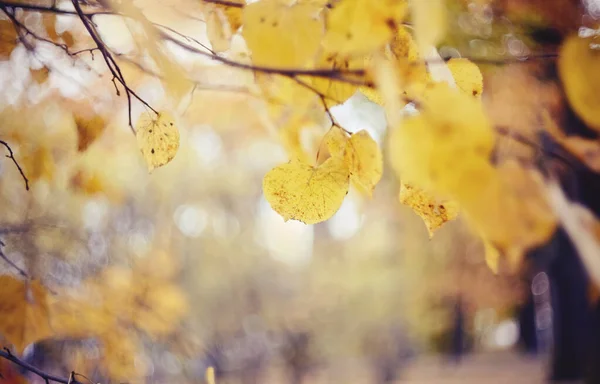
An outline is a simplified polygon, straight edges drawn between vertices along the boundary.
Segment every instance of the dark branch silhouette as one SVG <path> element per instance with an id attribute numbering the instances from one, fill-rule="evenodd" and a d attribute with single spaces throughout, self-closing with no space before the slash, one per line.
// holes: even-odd
<path id="1" fill-rule="evenodd" d="M 5 146 L 9 153 L 6 157 L 11 159 L 17 168 L 22 177 L 24 181 L 26 190 L 29 190 L 29 181 L 20 165 L 15 158 L 12 149 L 8 143 L 2 140 L 0 140 L 0 144 L 4 145 Z"/>
<path id="2" fill-rule="evenodd" d="M 59 377 L 49 374 L 26 362 L 25 362 L 13 354 L 8 348 L 4 348 L 4 350 L 0 350 L 0 358 L 3 358 L 40 377 L 47 383 L 51 381 L 53 382 L 65 384 L 84 384 L 77 380 L 75 376 L 80 376 L 74 372 L 71 372 L 68 378 Z"/>
<path id="3" fill-rule="evenodd" d="M 27 279 L 29 279 L 29 275 L 21 268 L 18 266 L 11 260 L 6 256 L 2 248 L 5 246 L 5 243 L 0 240 L 0 258 L 2 259 L 13 268 L 23 277 Z"/>
<path id="4" fill-rule="evenodd" d="M 220 0 L 202 0 L 207 3 L 211 3 L 225 6 L 230 7 L 239 8 L 243 8 L 245 4 L 241 3 L 237 3 L 232 1 Z"/>

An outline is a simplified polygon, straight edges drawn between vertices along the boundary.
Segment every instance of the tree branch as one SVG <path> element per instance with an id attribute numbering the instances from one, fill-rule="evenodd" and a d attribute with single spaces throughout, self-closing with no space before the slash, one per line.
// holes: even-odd
<path id="1" fill-rule="evenodd" d="M 18 266 L 11 260 L 6 256 L 2 249 L 5 246 L 4 242 L 0 241 L 0 258 L 2 259 L 8 264 L 12 267 L 23 277 L 27 279 L 29 279 L 29 275 L 21 268 Z"/>
<path id="2" fill-rule="evenodd" d="M 230 7 L 241 8 L 242 8 L 246 5 L 244 4 L 231 1 L 223 0 L 202 0 L 206 3 L 209 3 L 226 6 Z"/>
<path id="3" fill-rule="evenodd" d="M 47 373 L 24 361 L 20 359 L 11 352 L 8 348 L 4 348 L 4 350 L 0 350 L 0 357 L 5 359 L 23 368 L 28 371 L 33 373 L 43 379 L 47 383 L 50 381 L 58 383 L 67 384 L 84 384 L 76 380 L 74 376 L 77 375 L 73 373 L 67 378 L 58 377 Z"/>
<path id="4" fill-rule="evenodd" d="M 84 13 L 78 1 L 79 0 L 72 0 L 72 3 L 79 17 L 90 36 L 94 41 L 98 49 L 102 55 L 110 72 L 113 76 L 113 80 L 116 79 L 123 87 L 127 96 L 129 125 L 132 131 L 135 133 L 132 122 L 132 116 L 131 97 L 134 97 L 151 110 L 158 115 L 158 112 L 153 108 L 134 91 L 128 86 L 120 68 L 102 40 L 99 34 L 88 15 Z"/>
<path id="5" fill-rule="evenodd" d="M 24 181 L 26 190 L 29 190 L 29 181 L 20 165 L 15 158 L 12 149 L 8 143 L 2 140 L 0 140 L 0 144 L 4 145 L 8 151 L 9 153 L 6 157 L 11 159 L 17 168 L 22 177 Z"/>

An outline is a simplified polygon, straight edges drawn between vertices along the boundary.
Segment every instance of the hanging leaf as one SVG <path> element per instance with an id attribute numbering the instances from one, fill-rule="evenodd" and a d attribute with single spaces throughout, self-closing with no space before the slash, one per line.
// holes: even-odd
<path id="1" fill-rule="evenodd" d="M 169 163 L 175 156 L 179 148 L 180 140 L 180 135 L 173 118 L 169 113 L 161 112 L 156 117 L 149 113 L 144 113 L 139 119 L 136 125 L 136 134 L 138 145 L 146 162 L 150 172 L 157 168 Z"/>
<path id="2" fill-rule="evenodd" d="M 292 219 L 300 221 L 306 224 L 315 224 L 326 220 L 335 214 L 341 205 L 348 191 L 349 183 L 349 170 L 343 159 L 336 157 L 331 157 L 318 167 L 296 162 L 289 163 L 277 166 L 267 173 L 263 180 L 263 189 L 265 197 L 273 209 L 283 217 L 285 221 Z"/>

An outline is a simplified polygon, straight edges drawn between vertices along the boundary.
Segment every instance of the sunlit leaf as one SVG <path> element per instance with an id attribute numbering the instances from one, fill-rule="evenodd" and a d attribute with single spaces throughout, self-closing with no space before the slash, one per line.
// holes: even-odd
<path id="1" fill-rule="evenodd" d="M 384 46 L 392 37 L 396 25 L 403 20 L 406 12 L 407 6 L 405 1 L 384 0 L 341 0 L 335 4 L 328 14 L 327 19 L 327 32 L 323 44 L 327 52 L 336 53 L 347 56 L 368 54 Z"/>
<path id="2" fill-rule="evenodd" d="M 180 142 L 180 135 L 173 118 L 168 112 L 160 112 L 157 117 L 151 113 L 143 113 L 136 124 L 136 134 L 138 145 L 150 171 L 169 163 L 175 156 L 179 148 Z"/>
<path id="3" fill-rule="evenodd" d="M 357 187 L 361 192 L 368 196 L 372 196 L 372 192 L 382 176 L 383 172 L 383 160 L 381 151 L 378 145 L 369 134 L 366 130 L 362 130 L 351 135 L 345 148 L 344 157 L 350 171 L 350 179 L 353 185 Z"/>
<path id="4" fill-rule="evenodd" d="M 415 213 L 421 217 L 427 228 L 430 238 L 433 236 L 434 232 L 447 222 L 455 219 L 458 215 L 459 211 L 459 207 L 457 202 L 439 199 L 430 193 L 406 183 L 401 183 L 400 188 L 399 199 L 400 203 L 412 208 Z"/>
<path id="5" fill-rule="evenodd" d="M 246 5 L 243 10 L 243 20 L 244 26 L 242 32 L 244 38 L 252 54 L 252 60 L 255 65 L 268 67 L 285 68 L 302 68 L 314 60 L 323 35 L 323 23 L 318 13 L 318 9 L 311 5 L 299 4 L 288 6 L 277 0 L 263 0 Z"/>
<path id="6" fill-rule="evenodd" d="M 106 127 L 106 122 L 101 116 L 97 115 L 90 117 L 82 115 L 75 115 L 75 121 L 77 129 L 78 135 L 78 151 L 85 151 L 103 132 Z"/>
<path id="7" fill-rule="evenodd" d="M 297 162 L 293 162 L 277 166 L 267 173 L 263 180 L 263 189 L 265 197 L 273 209 L 283 217 L 286 221 L 292 219 L 300 221 L 306 224 L 315 224 L 329 219 L 340 207 L 348 191 L 349 183 L 349 170 L 343 159 L 336 157 L 331 157 L 319 166 L 315 167 Z"/>
<path id="8" fill-rule="evenodd" d="M 481 96 L 483 89 L 483 77 L 477 65 L 467 59 L 461 58 L 452 58 L 447 63 L 447 65 L 450 70 L 459 89 L 466 93 L 475 96 Z"/>

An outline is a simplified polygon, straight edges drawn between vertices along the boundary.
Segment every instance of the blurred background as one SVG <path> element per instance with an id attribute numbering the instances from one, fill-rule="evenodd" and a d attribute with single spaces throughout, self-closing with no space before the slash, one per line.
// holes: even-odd
<path id="1" fill-rule="evenodd" d="M 101 361 L 109 349 L 118 358 L 108 339 L 53 337 L 29 346 L 23 356 L 50 372 L 63 373 L 76 369 L 95 382 L 128 375 L 130 382 L 167 383 L 201 383 L 209 366 L 215 369 L 217 383 L 387 383 L 403 380 L 416 383 L 527 383 L 544 382 L 554 336 L 549 276 L 543 267 L 528 264 L 515 274 L 495 274 L 486 266 L 484 244 L 470 234 L 461 218 L 444 225 L 431 239 L 420 217 L 398 202 L 398 182 L 387 166 L 371 200 L 352 190 L 339 211 L 327 222 L 312 226 L 281 219 L 261 196 L 263 174 L 289 158 L 251 87 L 251 75 L 172 48 L 172 55 L 196 76 L 194 86 L 181 100 L 171 100 L 164 84 L 135 65 L 135 42 L 122 20 L 103 16 L 95 19 L 108 45 L 117 53 L 128 84 L 155 108 L 175 108 L 182 144 L 173 162 L 149 174 L 127 123 L 128 113 L 124 97 L 117 97 L 99 54 L 82 53 L 77 61 L 64 56 L 56 45 L 38 44 L 33 52 L 21 43 L 8 48 L 10 39 L 2 38 L 0 53 L 0 137 L 10 143 L 31 182 L 31 191 L 25 191 L 18 171 L 8 159 L 0 161 L 0 233 L 5 257 L 59 295 L 80 294 L 90 279 L 115 266 L 132 271 L 143 265 L 146 282 L 159 290 L 166 285 L 179 287 L 165 302 L 185 297 L 187 307 L 181 316 L 166 321 L 169 331 L 156 337 L 131 325 L 136 344 L 128 350 L 133 368 L 112 366 L 107 374 Z M 459 1 L 451 3 L 451 32 L 439 53 L 444 57 L 522 58 L 553 45 L 539 25 L 560 26 L 569 16 L 567 2 Z M 539 75 L 540 65 L 518 64 L 483 67 L 485 81 L 483 100 L 496 124 L 505 124 L 527 135 L 538 108 L 559 103 L 559 90 Z M 338 122 L 351 131 L 366 129 L 381 145 L 386 135 L 384 111 L 359 93 L 332 111 Z M 19 14 L 30 29 L 63 42 L 84 33 L 77 18 L 32 12 Z M 208 45 L 205 23 L 177 11 L 177 2 L 143 2 L 147 13 Z M 328 127 L 319 124 L 303 131 L 302 146 L 312 150 Z M 501 155 L 529 154 L 514 141 L 500 142 Z M 600 5 L 591 0 L 586 1 L 588 19 L 598 16 Z M 114 299 L 101 289 L 99 295 L 85 298 L 93 304 Z M 241 42 L 233 37 L 231 57 L 242 57 Z M 11 34 L 6 16 L 0 20 L 2 37 Z M 13 266 L 0 262 L 1 273 L 15 275 Z M 145 109 L 135 102 L 132 111 L 134 121 Z M 155 304 L 149 312 L 169 311 L 169 305 Z"/>

